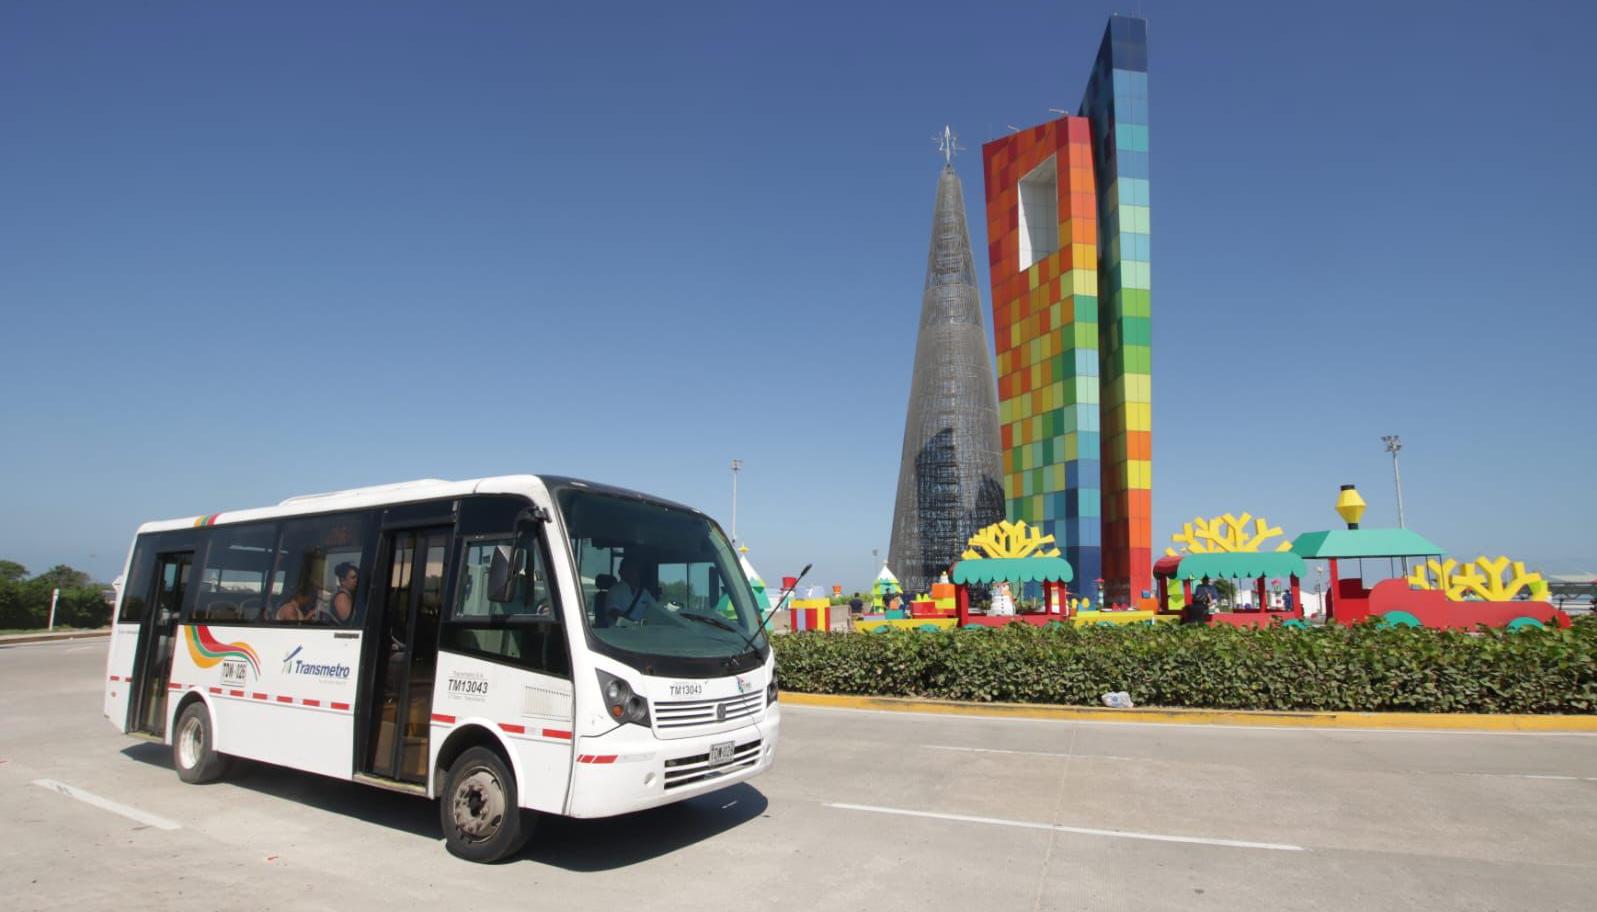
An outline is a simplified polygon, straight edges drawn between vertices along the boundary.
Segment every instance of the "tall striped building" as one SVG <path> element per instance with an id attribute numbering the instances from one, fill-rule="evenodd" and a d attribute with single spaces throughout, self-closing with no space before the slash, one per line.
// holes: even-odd
<path id="1" fill-rule="evenodd" d="M 1146 20 L 1114 16 L 1107 27 L 1079 111 L 983 145 L 989 263 L 999 386 L 999 413 L 1006 512 L 1054 535 L 1076 572 L 1075 588 L 1096 600 L 1097 579 L 1102 579 L 1106 601 L 1130 604 L 1151 596 L 1151 461 L 1147 57 Z"/>

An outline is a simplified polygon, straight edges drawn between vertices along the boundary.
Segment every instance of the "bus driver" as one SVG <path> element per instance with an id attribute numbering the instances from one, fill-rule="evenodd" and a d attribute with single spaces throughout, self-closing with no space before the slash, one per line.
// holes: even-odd
<path id="1" fill-rule="evenodd" d="M 654 596 L 642 583 L 641 559 L 629 556 L 623 558 L 618 570 L 619 580 L 607 591 L 604 612 L 604 625 L 608 626 L 621 619 L 636 622 L 642 620 L 658 603 Z"/>

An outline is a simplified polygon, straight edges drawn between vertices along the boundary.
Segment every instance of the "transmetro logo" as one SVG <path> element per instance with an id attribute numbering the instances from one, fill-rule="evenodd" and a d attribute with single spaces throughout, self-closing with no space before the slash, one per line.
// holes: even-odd
<path id="1" fill-rule="evenodd" d="M 247 661 L 258 677 L 260 673 L 260 664 L 258 656 L 251 646 L 245 642 L 223 643 L 215 639 L 210 632 L 208 627 L 203 625 L 194 625 L 187 628 L 185 641 L 192 660 L 198 668 L 212 668 L 228 658 L 238 658 Z"/>
<path id="2" fill-rule="evenodd" d="M 282 673 L 286 675 L 306 675 L 324 679 L 337 680 L 348 679 L 353 671 L 349 666 L 341 663 L 308 663 L 298 658 L 303 649 L 302 643 L 283 657 Z"/>

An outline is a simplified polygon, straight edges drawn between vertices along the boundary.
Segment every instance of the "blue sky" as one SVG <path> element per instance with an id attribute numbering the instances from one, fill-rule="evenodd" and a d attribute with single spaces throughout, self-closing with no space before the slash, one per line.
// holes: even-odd
<path id="1" fill-rule="evenodd" d="M 814 582 L 861 587 L 886 549 L 937 171 L 933 134 L 950 122 L 970 151 L 958 160 L 985 284 L 979 144 L 1077 105 L 1108 13 L 1142 11 L 1150 20 L 1156 541 L 1195 515 L 1251 509 L 1295 532 L 1329 527 L 1337 484 L 1359 483 L 1375 526 L 1394 522 L 1390 464 L 1378 436 L 1401 432 L 1408 523 L 1457 554 L 1506 553 L 1553 571 L 1597 564 L 1593 459 L 1597 180 L 1597 60 L 1589 5 L 1174 3 L 841 4 L 199 3 L 10 3 L 0 14 L 0 427 L 0 554 L 39 570 L 61 561 L 112 577 L 139 521 L 270 503 L 292 494 L 410 478 L 550 471 L 624 484 L 690 502 L 729 522 L 729 459 L 743 458 L 738 529 L 768 579 L 814 561 Z"/>

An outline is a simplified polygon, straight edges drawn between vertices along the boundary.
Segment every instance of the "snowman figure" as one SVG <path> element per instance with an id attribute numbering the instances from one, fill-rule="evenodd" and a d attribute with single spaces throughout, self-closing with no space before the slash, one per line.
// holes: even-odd
<path id="1" fill-rule="evenodd" d="M 991 591 L 991 603 L 989 611 L 990 615 L 1011 616 L 1015 614 L 1015 608 L 1008 581 L 1001 581 L 994 584 Z"/>

